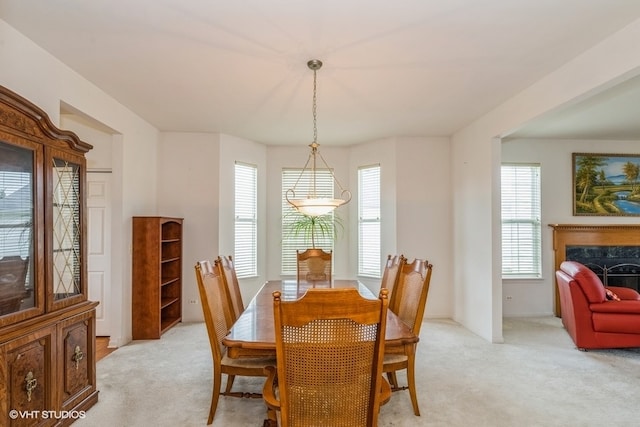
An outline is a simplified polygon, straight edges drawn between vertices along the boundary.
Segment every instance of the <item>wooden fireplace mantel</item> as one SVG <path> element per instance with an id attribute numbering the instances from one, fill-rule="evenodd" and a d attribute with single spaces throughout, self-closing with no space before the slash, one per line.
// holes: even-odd
<path id="1" fill-rule="evenodd" d="M 553 244 L 555 264 L 554 272 L 559 269 L 560 265 L 565 259 L 567 246 L 577 245 L 592 246 L 640 246 L 640 224 L 549 224 L 553 229 Z M 559 293 L 556 285 L 555 292 L 555 305 L 554 309 L 556 316 L 561 316 L 560 307 Z"/>

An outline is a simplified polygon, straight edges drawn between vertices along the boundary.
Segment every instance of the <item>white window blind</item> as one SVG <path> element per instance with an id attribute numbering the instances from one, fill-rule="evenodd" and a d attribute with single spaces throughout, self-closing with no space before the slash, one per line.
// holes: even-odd
<path id="1" fill-rule="evenodd" d="M 32 243 L 33 211 L 32 172 L 8 171 L 0 171 L 0 258 L 7 256 L 20 256 L 25 259 L 31 255 Z"/>
<path id="2" fill-rule="evenodd" d="M 501 172 L 502 222 L 502 277 L 507 278 L 541 278 L 541 248 L 540 165 L 502 165 Z"/>
<path id="3" fill-rule="evenodd" d="M 237 277 L 249 277 L 257 275 L 257 167 L 253 165 L 244 164 L 237 162 L 235 165 L 235 234 L 234 267 L 236 271 Z"/>
<path id="4" fill-rule="evenodd" d="M 285 192 L 296 185 L 296 197 L 306 197 L 312 188 L 312 174 L 310 170 L 305 170 L 301 178 L 302 169 L 287 169 L 282 169 L 282 233 L 281 274 L 286 275 L 297 275 L 296 249 L 304 250 L 311 247 L 311 242 L 301 235 L 296 236 L 291 233 L 291 226 L 301 215 L 286 201 Z M 334 198 L 334 181 L 330 171 L 326 169 L 316 169 L 316 196 Z M 315 247 L 326 250 L 333 250 L 334 233 L 333 228 L 323 235 L 315 234 Z M 328 215 L 333 219 L 333 212 Z"/>
<path id="5" fill-rule="evenodd" d="M 381 253 L 380 244 L 381 238 L 380 231 L 381 227 L 380 214 L 380 165 L 374 165 L 358 168 L 358 190 L 359 198 L 358 202 L 359 218 L 359 232 L 358 249 L 359 253 L 358 262 L 358 274 L 364 276 L 381 277 Z"/>

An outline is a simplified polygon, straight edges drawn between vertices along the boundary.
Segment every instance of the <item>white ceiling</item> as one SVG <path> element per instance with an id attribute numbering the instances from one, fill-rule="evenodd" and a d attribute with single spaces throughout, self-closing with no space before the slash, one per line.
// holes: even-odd
<path id="1" fill-rule="evenodd" d="M 612 140 L 640 140 L 640 118 L 638 114 L 640 106 L 640 76 L 628 80 L 604 91 L 559 110 L 550 112 L 542 117 L 532 120 L 508 137 L 515 138 L 538 138 Z"/>
<path id="2" fill-rule="evenodd" d="M 219 132 L 269 144 L 308 144 L 313 139 L 311 106 L 313 73 L 306 66 L 308 59 L 319 58 L 325 64 L 318 74 L 318 141 L 322 144 L 350 144 L 393 136 L 447 136 L 455 132 L 640 16 L 640 0 L 623 0 L 367 0 L 0 0 L 0 18 L 162 131 Z M 590 100 L 521 130 L 523 136 L 562 134 L 581 137 L 595 135 L 640 138 L 639 120 L 619 114 L 610 115 L 604 101 L 612 101 L 610 95 L 601 94 L 598 102 Z M 614 96 L 613 101 L 639 104 L 640 92 L 637 84 Z M 608 120 L 605 124 L 583 115 L 592 113 Z"/>

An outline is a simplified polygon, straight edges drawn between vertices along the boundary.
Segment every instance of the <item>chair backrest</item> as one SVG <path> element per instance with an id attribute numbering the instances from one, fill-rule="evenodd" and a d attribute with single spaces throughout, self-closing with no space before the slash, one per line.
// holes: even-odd
<path id="1" fill-rule="evenodd" d="M 332 251 L 330 250 L 326 252 L 321 249 L 310 249 L 312 248 L 302 251 L 297 249 L 297 278 L 298 282 L 305 281 L 331 281 L 332 257 Z"/>
<path id="2" fill-rule="evenodd" d="M 586 297 L 589 303 L 595 303 L 604 302 L 606 299 L 606 290 L 599 277 L 590 269 L 586 266 L 576 261 L 563 261 L 560 266 L 560 270 L 565 272 L 569 276 L 579 285 Z"/>
<path id="3" fill-rule="evenodd" d="M 395 301 L 396 307 L 390 307 L 398 316 L 404 322 L 411 328 L 415 335 L 419 335 L 425 309 L 430 282 L 431 274 L 433 266 L 427 260 L 415 259 L 411 264 L 405 260 L 401 265 L 399 271 L 399 276 L 394 293 L 396 293 Z"/>
<path id="4" fill-rule="evenodd" d="M 19 256 L 8 256 L 0 259 L 0 316 L 16 312 L 20 310 L 23 300 L 29 296 L 30 292 L 26 287 L 26 281 L 29 264 L 29 258 L 23 259 Z"/>
<path id="5" fill-rule="evenodd" d="M 382 385 L 382 365 L 384 354 L 384 333 L 386 328 L 387 290 L 382 289 L 378 300 L 362 298 L 356 289 L 309 289 L 303 297 L 294 301 L 282 301 L 280 291 L 274 292 L 274 322 L 275 326 L 278 382 L 282 426 L 305 425 L 318 425 L 319 419 L 330 425 L 370 427 L 377 425 L 377 417 L 380 405 L 380 392 Z"/>
<path id="6" fill-rule="evenodd" d="M 245 308 L 242 297 L 239 284 L 233 262 L 232 256 L 218 256 L 215 262 L 216 266 L 220 269 L 220 273 L 223 277 L 227 298 L 231 308 L 232 318 L 232 324 L 241 315 Z"/>
<path id="7" fill-rule="evenodd" d="M 221 340 L 226 336 L 229 329 L 228 320 L 230 315 L 225 293 L 223 280 L 219 270 L 215 268 L 207 268 L 208 261 L 200 261 L 195 265 L 195 270 L 200 297 L 207 330 L 214 362 L 219 365 L 225 350 Z"/>
<path id="8" fill-rule="evenodd" d="M 29 263 L 29 259 L 28 257 L 24 259 L 19 256 L 9 256 L 0 258 L 0 283 L 6 288 L 15 286 L 21 288 L 24 290 Z"/>
<path id="9" fill-rule="evenodd" d="M 398 274 L 400 266 L 403 262 L 405 260 L 403 255 L 388 255 L 387 260 L 385 264 L 384 270 L 381 282 L 381 288 L 385 288 L 388 289 L 389 308 L 393 311 L 395 305 L 394 294 L 395 287 L 397 283 L 399 275 Z"/>
<path id="10" fill-rule="evenodd" d="M 202 260 L 197 262 L 197 266 L 199 266 L 202 273 L 203 274 L 209 274 L 213 272 L 214 267 L 210 260 Z"/>

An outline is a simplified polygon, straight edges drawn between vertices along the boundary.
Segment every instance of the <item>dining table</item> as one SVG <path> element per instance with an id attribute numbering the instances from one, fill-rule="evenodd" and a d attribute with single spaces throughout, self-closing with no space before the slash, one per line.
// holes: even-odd
<path id="1" fill-rule="evenodd" d="M 295 300 L 301 298 L 309 288 L 356 288 L 363 297 L 371 299 L 379 298 L 367 286 L 357 280 L 344 280 L 336 279 L 329 281 L 313 282 L 299 281 L 295 279 L 289 280 L 269 280 L 264 284 L 232 326 L 230 330 L 223 340 L 223 344 L 227 347 L 227 355 L 232 358 L 253 357 L 264 356 L 275 357 L 276 351 L 273 304 L 273 291 L 280 291 L 282 300 Z M 385 348 L 391 350 L 400 350 L 406 347 L 414 348 L 419 339 L 405 323 L 391 310 L 387 310 L 387 316 L 385 336 Z"/>

